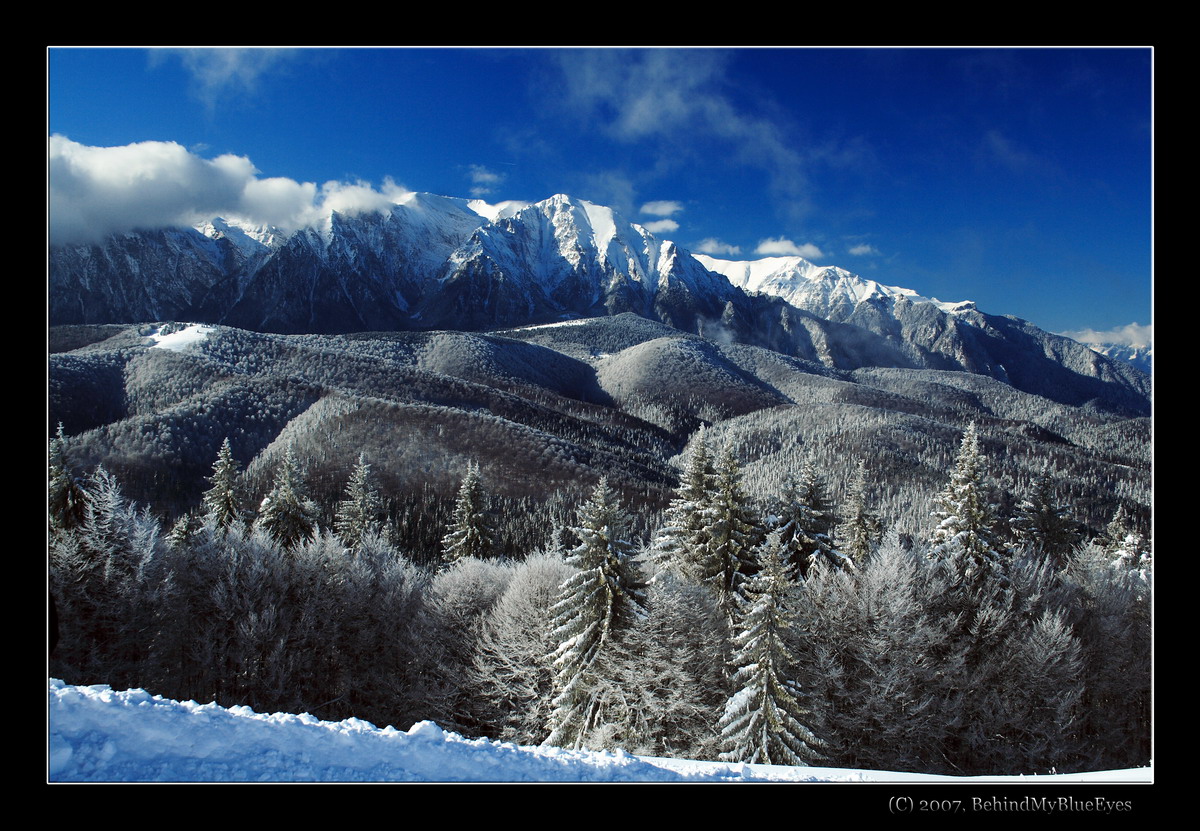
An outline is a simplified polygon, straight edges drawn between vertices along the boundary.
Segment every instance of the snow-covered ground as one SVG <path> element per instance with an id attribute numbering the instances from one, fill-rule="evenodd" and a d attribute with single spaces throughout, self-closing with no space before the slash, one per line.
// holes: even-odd
<path id="1" fill-rule="evenodd" d="M 174 351 L 182 351 L 194 344 L 205 340 L 210 333 L 214 331 L 213 327 L 197 324 L 188 324 L 185 328 L 163 334 L 161 328 L 151 335 L 152 343 L 152 348 L 162 348 Z"/>
<path id="2" fill-rule="evenodd" d="M 953 777 L 825 768 L 711 763 L 517 745 L 463 737 L 443 730 L 431 722 L 420 722 L 406 732 L 354 719 L 337 722 L 323 722 L 310 715 L 258 714 L 246 707 L 221 708 L 214 703 L 176 702 L 140 690 L 116 691 L 107 686 L 73 686 L 51 678 L 49 685 L 48 781 L 55 782 L 791 782 L 1037 782 L 1152 782 L 1152 769 L 1035 777 Z"/>

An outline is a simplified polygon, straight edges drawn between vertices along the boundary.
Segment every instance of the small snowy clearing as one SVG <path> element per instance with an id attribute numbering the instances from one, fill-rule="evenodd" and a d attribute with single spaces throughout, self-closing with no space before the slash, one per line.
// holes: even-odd
<path id="1" fill-rule="evenodd" d="M 115 691 L 106 685 L 74 686 L 52 678 L 49 682 L 48 780 L 52 782 L 723 782 L 1048 782 L 1052 781 L 1151 782 L 1151 769 L 1044 777 L 975 777 L 970 779 L 889 772 L 701 762 L 542 747 L 528 747 L 482 739 L 467 739 L 424 720 L 405 732 L 355 719 L 327 723 L 307 714 L 259 714 L 246 707 L 222 708 L 214 703 L 176 702 L 139 690 Z"/>
<path id="2" fill-rule="evenodd" d="M 152 341 L 151 348 L 162 348 L 177 352 L 182 351 L 194 344 L 201 342 L 206 339 L 209 334 L 214 331 L 214 327 L 197 324 L 188 324 L 184 328 L 173 331 L 171 326 L 163 326 L 150 336 Z"/>

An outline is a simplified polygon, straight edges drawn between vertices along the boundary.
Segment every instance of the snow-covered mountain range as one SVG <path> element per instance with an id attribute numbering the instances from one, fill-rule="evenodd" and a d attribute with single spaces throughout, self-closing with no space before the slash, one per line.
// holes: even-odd
<path id="1" fill-rule="evenodd" d="M 1114 330 L 1103 332 L 1088 330 L 1066 332 L 1062 334 L 1086 345 L 1093 350 L 1109 358 L 1127 363 L 1140 369 L 1148 374 L 1152 373 L 1153 353 L 1153 327 L 1132 323 Z"/>
<path id="2" fill-rule="evenodd" d="M 948 314 L 975 309 L 974 303 L 967 301 L 948 303 L 921 296 L 911 289 L 883 285 L 835 266 L 818 266 L 799 256 L 768 257 L 752 261 L 728 261 L 697 253 L 696 258 L 709 270 L 722 274 L 733 284 L 750 293 L 780 296 L 790 304 L 829 319 L 844 322 L 850 319 L 858 305 L 865 301 L 880 300 L 893 303 L 902 298 L 907 302 L 932 303 Z"/>
<path id="3" fill-rule="evenodd" d="M 946 303 L 792 256 L 737 263 L 691 254 L 605 207 L 560 194 L 539 202 L 492 206 L 476 201 L 412 192 L 385 213 L 331 214 L 322 224 L 291 233 L 215 218 L 194 228 L 113 235 L 102 245 L 53 247 L 50 254 L 50 324 L 71 324 L 187 320 L 276 333 L 319 333 L 423 329 L 488 330 L 628 312 L 710 338 L 756 345 L 839 369 L 879 366 L 966 371 L 995 377 L 1020 389 L 1072 404 L 1088 403 L 1139 415 L 1149 413 L 1149 377 L 1069 339 L 1045 332 L 1024 321 L 982 313 L 971 303 Z"/>

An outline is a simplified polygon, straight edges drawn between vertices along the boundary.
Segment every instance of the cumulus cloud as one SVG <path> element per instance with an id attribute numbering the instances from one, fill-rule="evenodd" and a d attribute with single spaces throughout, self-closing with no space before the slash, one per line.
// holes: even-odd
<path id="1" fill-rule="evenodd" d="M 644 223 L 644 226 L 647 230 L 654 234 L 675 232 L 680 226 L 676 221 L 669 219 L 663 219 Z"/>
<path id="2" fill-rule="evenodd" d="M 1152 333 L 1153 325 L 1142 325 L 1135 322 L 1106 331 L 1087 329 L 1059 333 L 1085 344 L 1117 344 L 1134 347 L 1144 347 L 1152 345 Z"/>
<path id="3" fill-rule="evenodd" d="M 878 256 L 882 253 L 873 246 L 869 244 L 864 243 L 852 246 L 848 249 L 848 253 L 855 256 Z"/>
<path id="4" fill-rule="evenodd" d="M 683 209 L 682 204 L 676 201 L 670 200 L 659 200 L 645 203 L 641 209 L 642 213 L 651 215 L 669 217 Z"/>
<path id="5" fill-rule="evenodd" d="M 53 243 L 98 242 L 109 234 L 141 229 L 190 226 L 214 216 L 234 217 L 291 231 L 318 222 L 332 211 L 351 213 L 373 210 L 385 211 L 407 191 L 388 178 L 379 190 L 366 183 L 328 182 L 321 186 L 280 177 L 259 178 L 259 172 L 247 157 L 227 154 L 208 160 L 173 142 L 143 142 L 117 147 L 93 147 L 80 144 L 58 134 L 48 140 L 50 235 Z"/>
<path id="6" fill-rule="evenodd" d="M 473 196 L 480 197 L 494 192 L 495 186 L 500 184 L 505 178 L 503 174 L 492 171 L 482 165 L 472 164 L 469 168 L 469 176 L 472 183 L 471 192 Z"/>
<path id="7" fill-rule="evenodd" d="M 799 246 L 791 240 L 782 237 L 778 238 L 768 238 L 761 241 L 755 249 L 755 253 L 766 256 L 798 256 L 808 259 L 823 259 L 826 255 L 815 245 L 809 242 Z"/>
<path id="8" fill-rule="evenodd" d="M 714 256 L 721 255 L 735 255 L 740 254 L 741 250 L 740 246 L 729 244 L 721 241 L 715 238 L 710 237 L 703 240 L 694 247 L 697 252 Z"/>

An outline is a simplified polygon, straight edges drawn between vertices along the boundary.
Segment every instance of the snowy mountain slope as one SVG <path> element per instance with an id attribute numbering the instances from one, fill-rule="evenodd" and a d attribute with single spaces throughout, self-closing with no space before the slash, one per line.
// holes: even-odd
<path id="1" fill-rule="evenodd" d="M 1153 351 L 1152 346 L 1133 346 L 1122 344 L 1102 343 L 1098 344 L 1088 344 L 1089 348 L 1108 358 L 1128 363 L 1148 374 L 1152 373 L 1153 357 Z"/>
<path id="2" fill-rule="evenodd" d="M 828 319 L 846 322 L 860 302 L 879 298 L 894 301 L 902 297 L 910 302 L 931 303 L 943 311 L 951 313 L 975 308 L 972 302 L 945 303 L 933 298 L 926 298 L 909 289 L 883 285 L 834 266 L 818 266 L 799 256 L 768 257 L 752 261 L 729 261 L 702 254 L 693 254 L 709 270 L 724 275 L 734 285 L 752 294 L 767 294 L 781 297 L 790 304 Z"/>
<path id="3" fill-rule="evenodd" d="M 591 316 L 632 312 L 645 317 L 678 318 L 691 328 L 696 315 L 719 316 L 724 303 L 736 295 L 726 281 L 717 279 L 688 258 L 680 257 L 672 242 L 659 242 L 641 226 L 627 222 L 611 209 L 559 194 L 478 229 L 464 245 L 452 253 L 438 283 L 431 287 L 417 316 L 423 325 L 452 328 L 478 328 L 548 321 L 573 316 Z"/>
<path id="4" fill-rule="evenodd" d="M 1076 405 L 1087 402 L 1137 416 L 1149 413 L 1150 379 L 1069 339 L 1046 333 L 1022 321 L 985 314 L 969 303 L 948 304 L 793 257 L 738 263 L 692 255 L 607 208 L 560 194 L 538 203 L 495 205 L 428 194 L 407 194 L 387 211 L 331 215 L 318 225 L 283 237 L 275 231 L 215 220 L 196 228 L 114 236 L 105 245 L 56 247 L 51 250 L 50 317 L 53 324 L 186 320 L 278 333 L 325 333 L 427 329 L 482 330 L 629 313 L 714 340 L 755 345 L 842 370 L 876 366 L 962 371 L 987 375 L 1022 389 Z"/>
<path id="5" fill-rule="evenodd" d="M 971 301 L 945 302 L 920 296 L 913 290 L 880 284 L 836 267 L 817 266 L 800 257 L 776 257 L 747 262 L 726 261 L 702 255 L 694 255 L 705 266 L 728 277 L 730 282 L 757 296 L 780 297 L 790 305 L 833 322 L 847 324 L 876 335 L 895 347 L 905 358 L 893 362 L 877 361 L 872 365 L 960 371 L 989 376 L 1023 390 L 1075 405 L 1103 399 L 1130 412 L 1149 413 L 1141 401 L 1150 397 L 1149 377 L 1117 362 L 1096 362 L 1093 350 L 1083 349 L 1072 339 L 1042 331 L 1026 321 L 983 313 Z"/>
<path id="6" fill-rule="evenodd" d="M 1128 363 L 1148 374 L 1152 373 L 1153 355 L 1153 325 L 1141 325 L 1134 322 L 1111 330 L 1099 331 L 1088 329 L 1062 332 L 1059 334 L 1084 344 L 1096 352 L 1114 360 Z"/>
<path id="7" fill-rule="evenodd" d="M 405 732 L 356 719 L 334 722 L 321 721 L 309 715 L 261 714 L 243 706 L 226 709 L 214 703 L 176 702 L 139 690 L 116 691 L 106 686 L 72 686 L 51 678 L 49 682 L 48 737 L 48 782 L 593 782 L 995 782 L 1051 784 L 1070 782 L 1153 782 L 1152 768 L 1054 776 L 950 777 L 889 772 L 685 761 L 545 747 L 527 747 L 481 739 L 468 739 L 423 720 Z"/>

